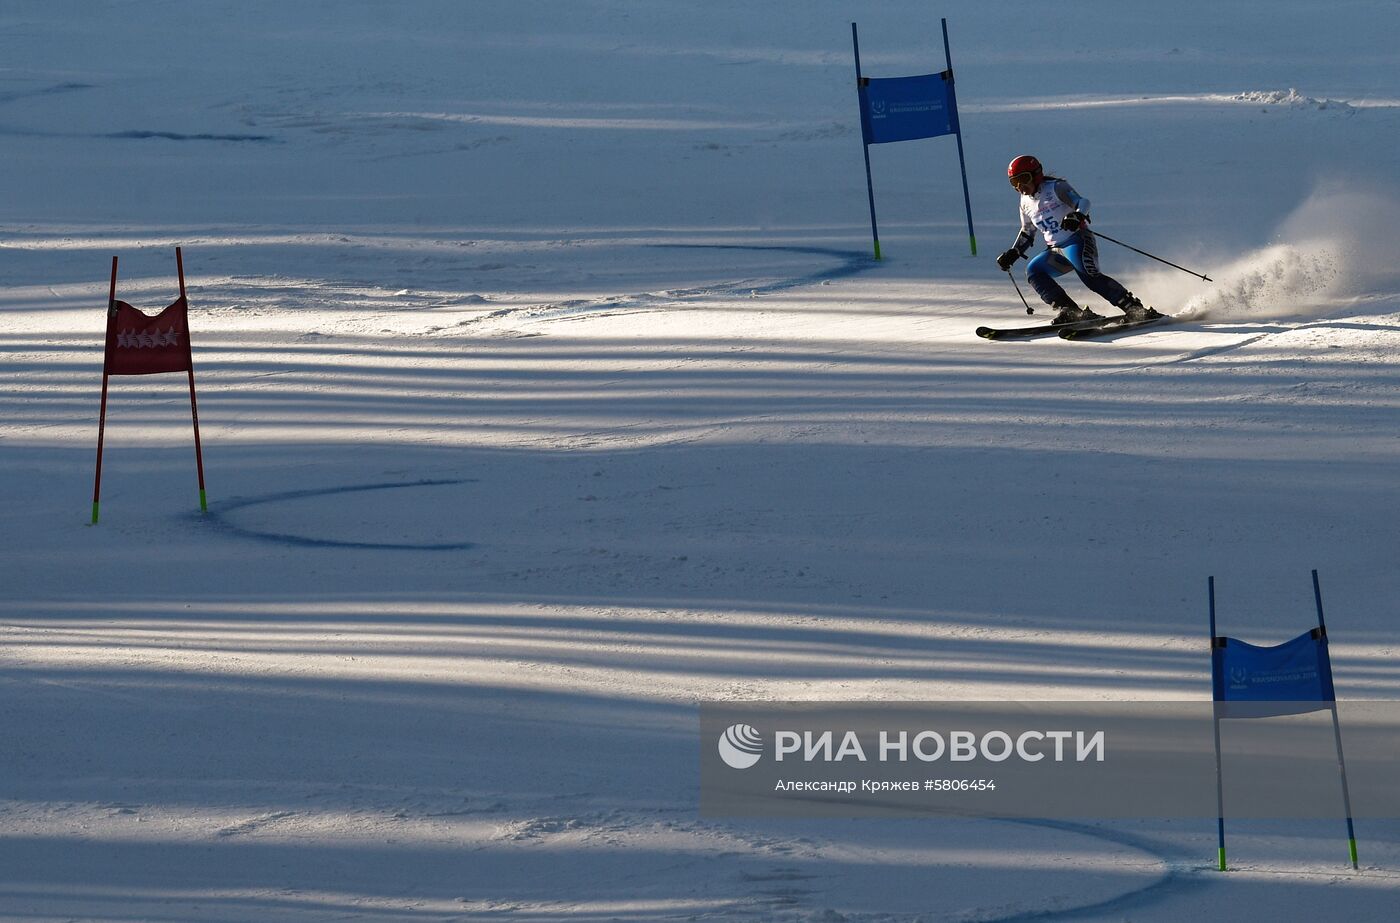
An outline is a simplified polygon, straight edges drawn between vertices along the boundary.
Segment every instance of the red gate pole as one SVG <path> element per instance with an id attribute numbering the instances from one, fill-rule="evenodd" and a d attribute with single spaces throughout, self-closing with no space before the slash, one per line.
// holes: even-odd
<path id="1" fill-rule="evenodd" d="M 188 304 L 186 300 L 186 328 L 187 366 L 195 445 L 199 493 L 201 512 L 207 512 L 207 503 L 198 416 L 192 356 L 192 347 L 190 335 L 190 325 L 188 319 Z M 176 247 L 177 270 L 179 278 L 180 299 L 186 299 L 186 287 L 183 267 L 181 247 Z"/>
<path id="2" fill-rule="evenodd" d="M 104 351 L 103 374 L 99 421 L 99 428 L 96 459 L 96 467 L 91 524 L 96 525 L 99 519 L 99 507 L 100 485 L 105 427 L 105 419 L 108 390 L 111 333 L 115 312 L 115 288 L 117 276 L 118 257 L 114 255 L 112 262 L 111 276 L 109 288 L 109 300 Z"/>

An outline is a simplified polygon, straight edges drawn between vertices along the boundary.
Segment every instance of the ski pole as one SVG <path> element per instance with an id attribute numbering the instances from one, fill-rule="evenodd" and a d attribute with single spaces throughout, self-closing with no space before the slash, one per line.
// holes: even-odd
<path id="1" fill-rule="evenodd" d="M 1214 282 L 1208 276 L 1194 272 L 1169 261 L 1137 248 L 1096 231 L 1091 231 L 1095 236 L 1122 246 L 1139 254 L 1150 258 L 1209 282 Z"/>
<path id="2" fill-rule="evenodd" d="M 1012 282 L 1025 307 L 1026 312 L 1029 316 L 1034 314 L 1034 310 L 1025 299 L 1010 269 L 1006 270 L 1008 277 Z"/>

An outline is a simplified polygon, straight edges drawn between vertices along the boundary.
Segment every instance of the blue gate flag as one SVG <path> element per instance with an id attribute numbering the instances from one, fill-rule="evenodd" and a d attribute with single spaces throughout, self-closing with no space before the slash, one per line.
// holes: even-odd
<path id="1" fill-rule="evenodd" d="M 1223 773 L 1221 757 L 1220 726 L 1221 718 L 1253 718 L 1301 714 L 1327 709 L 1331 713 L 1345 815 L 1351 866 L 1359 868 L 1354 828 L 1318 573 L 1316 569 L 1311 572 L 1318 626 L 1278 646 L 1260 647 L 1216 634 L 1215 576 L 1208 578 L 1217 799 L 1218 811 L 1218 868 L 1227 871 Z"/>
<path id="2" fill-rule="evenodd" d="M 928 138 L 958 133 L 959 129 L 951 70 L 935 74 L 893 78 L 861 78 L 860 85 L 861 120 L 864 143 L 873 144 Z"/>
<path id="3" fill-rule="evenodd" d="M 1336 701 L 1325 629 L 1313 629 L 1285 643 L 1270 647 L 1255 646 L 1232 638 L 1216 637 L 1212 649 L 1213 696 L 1219 717 L 1261 717 L 1304 713 L 1331 707 Z"/>
<path id="4" fill-rule="evenodd" d="M 947 69 L 939 73 L 895 78 L 866 78 L 861 69 L 857 24 L 852 22 L 852 37 L 869 204 L 875 260 L 881 259 L 869 150 L 870 145 L 935 137 L 952 134 L 957 142 L 971 254 L 976 257 L 977 249 L 970 204 L 962 139 L 957 111 L 947 20 L 942 19 L 942 28 Z"/>

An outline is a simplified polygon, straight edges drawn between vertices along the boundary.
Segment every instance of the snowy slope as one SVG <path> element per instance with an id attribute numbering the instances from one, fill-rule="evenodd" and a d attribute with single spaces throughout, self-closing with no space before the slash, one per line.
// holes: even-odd
<path id="1" fill-rule="evenodd" d="M 13 0 L 0 9 L 0 131 L 6 154 L 0 230 L 0 474 L 7 486 L 0 537 L 0 918 L 35 920 L 598 920 L 1391 919 L 1400 886 L 1400 825 L 1358 821 L 1363 870 L 1347 869 L 1340 823 L 1239 823 L 1230 876 L 1215 874 L 1210 822 L 750 821 L 698 817 L 697 703 L 704 700 L 1204 699 L 1205 576 L 1216 574 L 1227 630 L 1264 643 L 1291 635 L 1312 617 L 1308 569 L 1322 571 L 1340 696 L 1400 698 L 1396 650 L 1400 303 L 1392 241 L 1400 102 L 1395 3 L 1175 4 L 1083 2 L 1050 17 L 1042 4 L 545 2 L 42 4 Z M 1103 342 L 984 343 L 973 328 L 1025 320 L 993 257 L 1016 233 L 1004 163 L 1030 150 L 1094 201 L 1095 228 L 1213 276 L 1211 286 L 1106 244 L 1104 270 L 1188 323 Z M 112 382 L 100 527 L 87 527 L 108 268 L 119 254 L 122 298 L 151 309 L 175 297 L 173 246 L 185 248 L 211 512 L 198 515 L 183 383 L 166 376 Z M 939 16 L 949 17 L 980 255 L 970 258 L 951 139 L 873 149 L 884 261 L 871 260 L 848 23 L 859 20 L 866 73 L 883 77 L 942 69 Z"/>

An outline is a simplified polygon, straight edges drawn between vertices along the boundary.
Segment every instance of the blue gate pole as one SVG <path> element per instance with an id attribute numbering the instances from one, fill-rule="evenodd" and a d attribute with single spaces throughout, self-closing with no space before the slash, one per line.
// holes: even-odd
<path id="1" fill-rule="evenodd" d="M 881 250 L 878 235 L 868 141 L 864 130 L 866 105 L 863 89 L 863 81 L 860 62 L 857 29 L 857 23 L 851 22 L 859 106 L 862 125 L 862 137 L 869 206 L 872 229 L 874 256 L 876 260 L 881 260 Z"/>
<path id="2" fill-rule="evenodd" d="M 1216 697 L 1217 686 L 1215 648 L 1217 642 L 1215 590 L 1214 577 L 1210 575 L 1208 582 L 1210 634 L 1210 652 L 1212 668 L 1212 686 L 1214 741 L 1216 766 L 1217 788 L 1218 867 L 1220 871 L 1227 871 L 1223 797 L 1223 777 L 1221 759 L 1219 707 Z"/>
<path id="3" fill-rule="evenodd" d="M 970 201 L 961 132 L 961 120 L 958 116 L 958 129 L 955 133 L 958 151 L 971 249 L 971 255 L 975 257 L 977 253 L 977 248 L 971 212 Z M 956 113 L 956 102 L 955 81 L 952 67 L 948 34 L 947 19 L 941 19 L 950 96 Z"/>
<path id="4" fill-rule="evenodd" d="M 1340 772 L 1349 847 L 1349 856 L 1353 869 L 1359 869 L 1352 812 L 1349 795 L 1349 789 L 1345 767 L 1340 730 L 1340 725 L 1334 690 L 1331 711 L 1334 727 L 1334 734 Z M 1318 573 L 1315 569 L 1311 572 L 1320 631 L 1324 645 L 1326 642 L 1326 633 Z M 1330 674 L 1330 649 L 1328 655 L 1328 669 Z"/>

